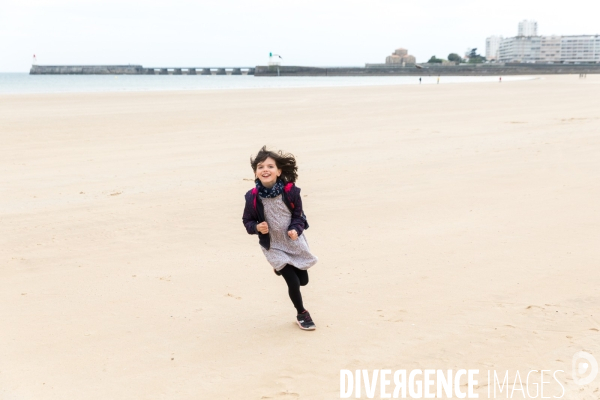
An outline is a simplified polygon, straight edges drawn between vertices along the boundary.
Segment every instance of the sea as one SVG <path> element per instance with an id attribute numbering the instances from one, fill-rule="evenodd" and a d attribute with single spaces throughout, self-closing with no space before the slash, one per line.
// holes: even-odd
<path id="1" fill-rule="evenodd" d="M 438 84 L 438 76 L 421 76 L 421 83 L 418 76 L 362 77 L 272 77 L 200 75 L 53 75 L 30 75 L 26 73 L 0 73 L 0 94 L 70 93 L 101 92 L 134 92 L 159 91 L 227 90 L 329 87 L 370 86 L 453 84 L 483 82 L 499 82 L 499 77 L 491 76 L 441 76 Z M 503 82 L 534 79 L 530 76 L 507 76 L 502 78 Z"/>

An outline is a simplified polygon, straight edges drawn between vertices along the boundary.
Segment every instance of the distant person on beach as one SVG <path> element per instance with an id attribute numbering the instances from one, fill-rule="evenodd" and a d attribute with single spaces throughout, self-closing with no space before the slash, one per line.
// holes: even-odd
<path id="1" fill-rule="evenodd" d="M 295 184 L 298 177 L 295 157 L 288 153 L 269 151 L 264 145 L 255 157 L 250 160 L 255 176 L 255 187 L 245 194 L 245 206 L 242 219 L 248 234 L 257 234 L 262 251 L 274 270 L 275 274 L 283 277 L 288 287 L 288 294 L 297 312 L 296 321 L 299 327 L 304 330 L 314 330 L 316 327 L 309 313 L 304 307 L 299 287 L 309 283 L 308 269 L 317 263 L 317 257 L 312 254 L 303 231 L 309 227 L 302 205 L 300 190 Z"/>
<path id="2" fill-rule="evenodd" d="M 499 83 L 503 82 L 502 81 L 502 77 L 499 77 Z"/>
<path id="3" fill-rule="evenodd" d="M 420 76 L 419 81 L 420 85 L 421 83 L 422 78 Z"/>
<path id="4" fill-rule="evenodd" d="M 438 85 L 440 81 L 440 77 L 438 75 L 437 79 L 437 83 Z"/>

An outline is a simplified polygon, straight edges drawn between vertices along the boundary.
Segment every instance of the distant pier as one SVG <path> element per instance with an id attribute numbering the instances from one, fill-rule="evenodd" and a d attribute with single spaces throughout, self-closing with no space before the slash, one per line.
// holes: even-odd
<path id="1" fill-rule="evenodd" d="M 323 67 L 289 66 L 222 67 L 144 67 L 140 65 L 72 65 L 63 66 L 33 65 L 30 71 L 30 75 L 251 75 L 267 77 L 288 76 L 456 76 L 497 76 L 520 75 L 565 74 L 600 74 L 600 64 L 549 64 L 527 63 L 498 63 L 494 64 L 466 64 L 456 65 L 422 64 L 407 66 L 400 66 L 380 64 L 368 64 L 364 67 Z"/>
<path id="2" fill-rule="evenodd" d="M 254 75 L 255 67 L 144 67 L 141 65 L 68 65 L 62 66 L 58 65 L 54 66 L 50 65 L 33 65 L 30 71 L 30 75 Z"/>
<path id="3" fill-rule="evenodd" d="M 168 68 L 162 67 L 156 68 L 143 68 L 143 74 L 146 75 L 254 75 L 255 67 L 172 67 Z"/>

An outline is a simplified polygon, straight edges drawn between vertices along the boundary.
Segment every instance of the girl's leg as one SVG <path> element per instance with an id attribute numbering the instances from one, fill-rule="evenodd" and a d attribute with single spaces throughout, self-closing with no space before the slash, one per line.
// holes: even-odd
<path id="1" fill-rule="evenodd" d="M 296 309 L 298 314 L 300 314 L 305 311 L 302 301 L 302 297 L 300 291 L 300 280 L 298 276 L 294 270 L 298 269 L 288 264 L 284 268 L 279 271 L 287 283 L 289 296 L 293 304 Z"/>
<path id="2" fill-rule="evenodd" d="M 301 270 L 297 268 L 294 267 L 294 271 L 298 277 L 300 284 L 300 286 L 305 286 L 307 285 L 309 281 L 308 272 L 307 270 Z"/>

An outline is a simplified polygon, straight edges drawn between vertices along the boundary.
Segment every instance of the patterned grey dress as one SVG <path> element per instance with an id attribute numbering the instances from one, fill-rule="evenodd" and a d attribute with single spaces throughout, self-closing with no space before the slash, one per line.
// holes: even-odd
<path id="1" fill-rule="evenodd" d="M 291 214 L 284 202 L 281 195 L 273 198 L 261 198 L 264 208 L 265 218 L 269 228 L 270 242 L 270 250 L 267 250 L 260 246 L 268 261 L 276 271 L 281 270 L 287 263 L 299 269 L 306 270 L 315 264 L 319 260 L 310 251 L 304 232 L 294 241 L 287 234 L 289 225 L 291 221 Z"/>

